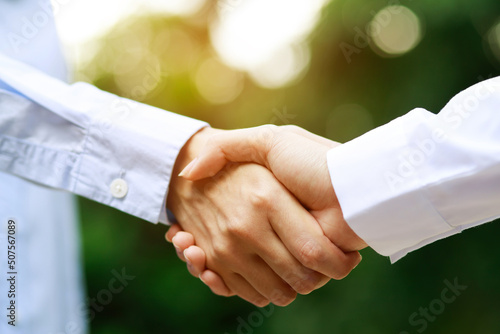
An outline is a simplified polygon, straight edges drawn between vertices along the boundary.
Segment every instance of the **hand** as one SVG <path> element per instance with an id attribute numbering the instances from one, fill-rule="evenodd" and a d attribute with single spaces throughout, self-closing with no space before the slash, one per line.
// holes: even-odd
<path id="1" fill-rule="evenodd" d="M 279 305 L 286 305 L 295 298 L 295 291 L 307 293 L 324 284 L 329 279 L 321 274 L 336 278 L 342 278 L 360 262 L 360 255 L 355 252 L 346 254 L 330 243 L 315 220 L 279 182 L 263 167 L 247 164 L 240 165 L 230 164 L 215 178 L 196 182 L 192 182 L 176 177 L 172 178 L 167 202 L 170 209 L 175 214 L 183 229 L 195 235 L 196 243 L 207 253 L 207 267 L 218 273 L 227 288 L 227 295 L 234 293 L 259 306 L 264 306 L 270 301 Z M 206 140 L 216 134 L 221 134 L 221 130 L 206 128 L 193 137 L 180 152 L 174 170 L 174 175 L 196 156 Z"/>
<path id="2" fill-rule="evenodd" d="M 345 251 L 360 250 L 368 245 L 354 233 L 343 218 L 341 208 L 334 191 L 330 178 L 326 159 L 327 151 L 339 144 L 313 134 L 296 126 L 286 126 L 278 127 L 269 125 L 254 128 L 221 132 L 211 137 L 206 143 L 198 157 L 187 166 L 180 174 L 185 178 L 191 180 L 196 180 L 215 175 L 228 161 L 239 162 L 254 162 L 265 166 L 272 171 L 276 178 L 294 194 L 320 224 L 325 234 L 332 242 Z"/>
<path id="3" fill-rule="evenodd" d="M 206 256 L 204 251 L 195 245 L 194 238 L 191 234 L 183 231 L 179 224 L 173 224 L 168 230 L 165 237 L 167 241 L 173 243 L 177 252 L 178 257 L 183 261 L 187 263 L 188 270 L 194 277 L 198 277 L 211 289 L 213 293 L 222 296 L 231 296 L 235 295 L 225 284 L 220 276 L 214 272 L 206 268 Z"/>

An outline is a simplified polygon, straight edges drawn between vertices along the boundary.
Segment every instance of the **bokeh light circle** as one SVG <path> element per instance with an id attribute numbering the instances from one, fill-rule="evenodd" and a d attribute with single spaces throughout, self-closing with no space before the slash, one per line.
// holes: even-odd
<path id="1" fill-rule="evenodd" d="M 209 58 L 202 63 L 198 68 L 195 74 L 194 80 L 198 91 L 204 99 L 213 104 L 224 104 L 233 101 L 242 91 L 244 86 L 242 74 L 228 67 L 215 58 Z"/>
<path id="2" fill-rule="evenodd" d="M 405 54 L 415 48 L 422 38 L 422 32 L 420 20 L 413 11 L 403 6 L 388 6 L 377 13 L 373 18 L 369 26 L 369 33 L 373 43 L 372 47 L 375 51 L 384 55 L 392 56 Z"/>
<path id="3" fill-rule="evenodd" d="M 251 78 L 260 86 L 266 88 L 276 88 L 285 86 L 294 82 L 303 74 L 308 67 L 310 59 L 310 51 L 308 46 L 304 44 L 285 47 L 278 51 L 266 61 L 249 71 Z"/>

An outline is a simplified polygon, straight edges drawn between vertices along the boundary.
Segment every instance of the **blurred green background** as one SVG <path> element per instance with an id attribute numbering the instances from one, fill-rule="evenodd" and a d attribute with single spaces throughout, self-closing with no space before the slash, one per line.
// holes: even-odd
<path id="1" fill-rule="evenodd" d="M 318 25 L 306 40 L 310 53 L 307 65 L 294 80 L 281 87 L 271 89 L 258 86 L 247 73 L 232 69 L 219 59 L 211 44 L 209 28 L 218 2 L 209 2 L 198 12 L 187 17 L 135 17 L 119 24 L 99 42 L 99 49 L 90 62 L 77 69 L 77 78 L 92 82 L 102 89 L 168 110 L 207 121 L 214 127 L 225 128 L 251 127 L 267 123 L 297 125 L 334 140 L 346 142 L 419 106 L 437 113 L 453 95 L 475 83 L 498 74 L 500 67 L 500 2 L 496 0 L 422 0 L 418 1 L 336 0 L 324 6 Z M 391 265 L 388 260 L 369 249 L 362 251 L 363 261 L 345 280 L 332 282 L 307 296 L 300 296 L 288 307 L 258 309 L 236 298 L 223 298 L 214 295 L 196 279 L 190 276 L 170 245 L 164 241 L 165 226 L 151 224 L 81 198 L 84 259 L 88 298 L 95 298 L 113 276 L 111 271 L 124 269 L 135 278 L 90 321 L 91 333 L 284 333 L 470 333 L 500 333 L 500 252 L 495 245 L 500 229 L 498 224 L 490 223 L 428 246 Z M 420 22 L 418 39 L 412 49 L 399 55 L 389 55 L 375 45 L 375 37 L 364 45 L 357 32 L 364 31 L 376 13 L 390 5 L 399 3 L 410 9 Z M 451 303 L 439 303 L 446 281 L 455 281 L 468 287 Z M 153 85 L 142 87 L 143 79 L 155 72 Z M 238 88 L 229 98 L 223 93 L 237 82 Z M 420 309 L 430 307 L 431 311 L 427 319 Z M 200 75 L 210 76 L 210 80 L 199 79 Z"/>

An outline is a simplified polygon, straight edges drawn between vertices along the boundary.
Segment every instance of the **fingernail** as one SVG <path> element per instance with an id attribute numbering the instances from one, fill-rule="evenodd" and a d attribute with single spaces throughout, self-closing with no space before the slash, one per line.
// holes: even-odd
<path id="1" fill-rule="evenodd" d="M 362 256 L 360 253 L 359 256 L 359 260 L 355 267 L 352 269 L 356 268 L 361 262 L 362 260 Z"/>
<path id="2" fill-rule="evenodd" d="M 189 175 L 189 174 L 191 170 L 194 166 L 196 161 L 197 161 L 197 158 L 196 158 L 190 162 L 178 175 L 179 177 L 183 177 Z"/>

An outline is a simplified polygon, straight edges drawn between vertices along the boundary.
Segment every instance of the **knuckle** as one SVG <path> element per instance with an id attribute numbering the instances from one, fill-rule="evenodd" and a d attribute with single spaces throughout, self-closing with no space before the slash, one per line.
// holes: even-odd
<path id="1" fill-rule="evenodd" d="M 259 127 L 260 133 L 261 136 L 266 139 L 269 139 L 273 137 L 276 131 L 279 131 L 279 127 L 273 124 L 266 124 Z"/>
<path id="2" fill-rule="evenodd" d="M 212 293 L 219 296 L 224 297 L 230 297 L 230 296 L 229 292 L 225 291 L 220 291 L 212 289 L 211 288 Z"/>
<path id="3" fill-rule="evenodd" d="M 277 289 L 273 292 L 271 300 L 272 303 L 278 306 L 286 306 L 293 302 L 296 298 L 297 297 L 297 293 L 291 289 L 289 288 L 285 288 L 287 289 Z"/>
<path id="4" fill-rule="evenodd" d="M 209 286 L 209 287 L 214 294 L 223 297 L 231 297 L 232 295 L 230 291 L 228 290 L 222 290 L 214 289 L 213 287 Z"/>
<path id="5" fill-rule="evenodd" d="M 224 262 L 222 263 L 228 262 L 231 257 L 232 252 L 232 248 L 231 244 L 222 240 L 217 240 L 217 241 L 213 243 L 212 250 L 212 254 L 214 259 L 219 262 Z"/>
<path id="6" fill-rule="evenodd" d="M 266 306 L 270 303 L 269 300 L 268 300 L 264 298 L 256 298 L 250 302 L 256 306 L 261 308 Z"/>
<path id="7" fill-rule="evenodd" d="M 284 125 L 280 127 L 281 130 L 285 132 L 294 132 L 300 129 L 301 128 L 295 125 L 290 124 L 288 125 Z"/>
<path id="8" fill-rule="evenodd" d="M 306 267 L 311 269 L 315 269 L 319 263 L 323 262 L 325 254 L 320 244 L 315 240 L 309 238 L 302 246 L 299 252 L 299 261 Z"/>
<path id="9" fill-rule="evenodd" d="M 342 263 L 339 267 L 336 268 L 336 273 L 334 277 L 331 277 L 336 280 L 340 280 L 346 277 L 352 271 L 353 267 L 346 263 Z"/>
<path id="10" fill-rule="evenodd" d="M 249 201 L 252 206 L 258 209 L 268 209 L 272 207 L 273 197 L 274 192 L 271 185 L 267 184 L 258 184 L 258 183 L 253 186 L 253 190 L 249 193 Z"/>
<path id="11" fill-rule="evenodd" d="M 252 232 L 250 228 L 250 224 L 247 223 L 247 221 L 240 219 L 231 219 L 233 220 L 228 221 L 226 228 L 227 232 L 230 237 L 234 237 L 239 240 L 241 239 L 245 240 L 251 238 L 252 236 Z"/>
<path id="12" fill-rule="evenodd" d="M 292 288 L 298 293 L 304 295 L 311 293 L 315 288 L 316 284 L 313 280 L 307 279 L 298 278 L 291 282 L 291 284 Z"/>
<path id="13" fill-rule="evenodd" d="M 263 209 L 268 208 L 270 204 L 270 199 L 268 195 L 265 191 L 254 191 L 250 196 L 250 202 L 252 206 L 256 208 Z"/>
<path id="14" fill-rule="evenodd" d="M 263 125 L 259 127 L 255 137 L 253 139 L 255 143 L 260 144 L 266 146 L 275 139 L 274 138 L 274 137 L 276 133 L 279 129 L 280 128 L 275 125 L 271 124 L 266 124 L 268 125 Z"/>

